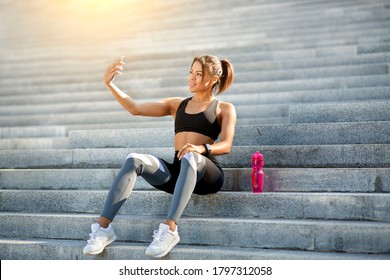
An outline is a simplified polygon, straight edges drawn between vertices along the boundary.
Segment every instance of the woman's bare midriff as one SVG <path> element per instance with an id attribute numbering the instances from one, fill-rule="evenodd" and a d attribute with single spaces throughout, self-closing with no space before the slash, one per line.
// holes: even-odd
<path id="1" fill-rule="evenodd" d="M 213 144 L 214 142 L 212 139 L 204 135 L 194 132 L 180 132 L 175 135 L 174 142 L 175 150 L 179 150 L 185 145 L 188 143 L 195 145 L 209 144 Z"/>

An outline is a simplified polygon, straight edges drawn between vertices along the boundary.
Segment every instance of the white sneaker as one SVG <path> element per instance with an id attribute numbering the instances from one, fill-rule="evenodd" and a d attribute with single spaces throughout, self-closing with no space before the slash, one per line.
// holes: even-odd
<path id="1" fill-rule="evenodd" d="M 116 240 L 117 236 L 116 236 L 111 224 L 106 228 L 104 228 L 100 227 L 100 225 L 96 223 L 91 225 L 91 229 L 92 233 L 88 234 L 90 235 L 90 239 L 87 241 L 87 245 L 84 247 L 83 252 L 86 255 L 92 255 L 99 254 L 103 251 L 105 247 L 111 243 Z"/>
<path id="2" fill-rule="evenodd" d="M 146 251 L 146 255 L 147 255 L 158 258 L 167 255 L 170 251 L 180 240 L 180 238 L 178 233 L 177 226 L 174 232 L 172 232 L 167 224 L 165 224 L 161 223 L 158 231 L 156 230 L 154 231 L 153 238 L 154 238 L 151 244 L 147 247 Z"/>

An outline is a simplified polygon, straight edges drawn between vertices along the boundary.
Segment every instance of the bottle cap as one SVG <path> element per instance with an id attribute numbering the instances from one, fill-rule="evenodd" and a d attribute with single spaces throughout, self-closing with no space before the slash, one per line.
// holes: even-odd
<path id="1" fill-rule="evenodd" d="M 257 152 L 253 154 L 252 157 L 252 158 L 256 158 L 260 160 L 263 160 L 263 156 L 259 151 L 255 151 Z"/>

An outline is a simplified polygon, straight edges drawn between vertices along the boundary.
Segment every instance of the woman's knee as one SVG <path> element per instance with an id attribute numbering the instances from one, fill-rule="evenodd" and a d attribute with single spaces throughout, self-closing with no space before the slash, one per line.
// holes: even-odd
<path id="1" fill-rule="evenodd" d="M 126 158 L 125 161 L 139 162 L 139 163 L 147 165 L 151 165 L 158 164 L 155 162 L 159 160 L 158 159 L 152 156 L 144 154 L 134 153 L 129 153 Z"/>
<path id="2" fill-rule="evenodd" d="M 136 153 L 129 153 L 125 159 L 125 161 L 132 161 L 137 160 L 135 159 L 141 160 L 144 155 Z"/>
<path id="3" fill-rule="evenodd" d="M 183 158 L 187 159 L 188 161 L 193 159 L 195 155 L 194 156 L 194 152 L 188 152 L 184 154 Z"/>
<path id="4" fill-rule="evenodd" d="M 183 157 L 181 162 L 181 166 L 184 166 L 182 165 L 186 163 L 184 162 L 188 162 L 193 169 L 196 170 L 197 168 L 197 161 L 196 156 L 194 152 L 187 152 Z"/>
<path id="5" fill-rule="evenodd" d="M 193 162 L 198 163 L 202 162 L 202 156 L 200 154 L 193 152 L 188 152 L 182 157 L 188 160 L 186 161 L 195 161 Z"/>
<path id="6" fill-rule="evenodd" d="M 181 164 L 182 168 L 185 161 L 188 162 L 193 170 L 197 171 L 199 174 L 199 175 L 203 174 L 205 166 L 205 162 L 203 156 L 197 153 L 191 152 L 187 152 L 183 157 L 184 161 L 182 160 Z"/>
<path id="7" fill-rule="evenodd" d="M 141 154 L 133 153 L 129 153 L 126 158 L 123 164 L 122 169 L 131 170 L 135 170 L 137 174 L 138 175 L 142 173 L 142 166 L 144 161 L 143 158 L 144 156 Z"/>
<path id="8" fill-rule="evenodd" d="M 136 172 L 136 174 L 142 177 L 147 181 L 154 184 L 161 184 L 161 180 L 165 181 L 171 176 L 169 171 L 165 164 L 161 160 L 156 157 L 150 155 L 135 153 L 130 153 L 126 158 L 124 165 L 128 168 L 133 168 Z"/>

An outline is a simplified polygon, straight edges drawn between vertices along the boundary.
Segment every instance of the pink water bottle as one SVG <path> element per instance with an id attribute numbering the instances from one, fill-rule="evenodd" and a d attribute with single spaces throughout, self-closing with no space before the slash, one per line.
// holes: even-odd
<path id="1" fill-rule="evenodd" d="M 253 193 L 260 193 L 263 191 L 264 181 L 264 174 L 262 169 L 264 164 L 263 155 L 257 151 L 252 156 L 252 162 L 251 160 L 252 170 L 252 187 Z"/>

